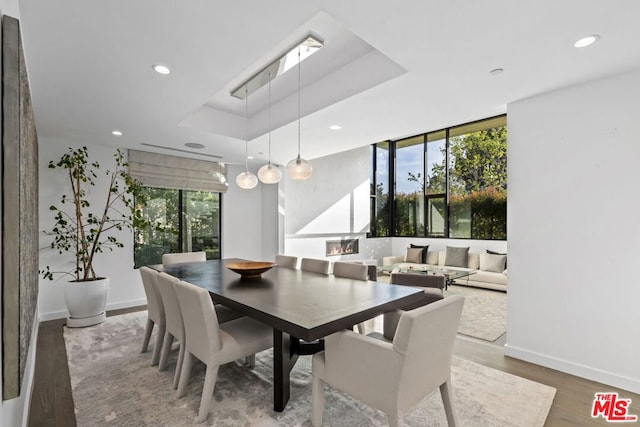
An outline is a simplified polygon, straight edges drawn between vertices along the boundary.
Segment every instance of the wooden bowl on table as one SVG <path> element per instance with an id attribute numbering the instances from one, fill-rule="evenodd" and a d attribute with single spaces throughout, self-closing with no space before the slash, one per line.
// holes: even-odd
<path id="1" fill-rule="evenodd" d="M 226 268 L 230 269 L 236 273 L 240 274 L 241 278 L 260 278 L 262 274 L 272 268 L 276 264 L 272 262 L 263 262 L 247 261 L 245 262 L 234 262 L 226 264 Z"/>

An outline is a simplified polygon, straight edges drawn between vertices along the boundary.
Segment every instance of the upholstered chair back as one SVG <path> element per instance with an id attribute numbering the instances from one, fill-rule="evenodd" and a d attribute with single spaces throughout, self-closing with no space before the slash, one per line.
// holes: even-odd
<path id="1" fill-rule="evenodd" d="M 202 251 L 200 252 L 171 253 L 163 254 L 162 258 L 162 262 L 165 266 L 174 264 L 192 262 L 202 262 L 206 261 L 206 253 Z"/>
<path id="2" fill-rule="evenodd" d="M 219 331 L 219 326 L 214 306 L 208 291 L 183 281 L 175 281 L 174 287 L 180 307 L 184 323 L 185 333 L 185 339 L 188 344 L 190 352 L 200 360 L 210 360 L 213 353 L 217 352 L 221 347 L 221 343 Z"/>

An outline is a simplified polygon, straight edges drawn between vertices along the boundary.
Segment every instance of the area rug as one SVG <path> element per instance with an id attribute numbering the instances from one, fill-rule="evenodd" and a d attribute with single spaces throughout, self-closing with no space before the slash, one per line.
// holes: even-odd
<path id="1" fill-rule="evenodd" d="M 185 397 L 178 399 L 171 386 L 177 350 L 172 352 L 168 370 L 161 372 L 151 365 L 151 351 L 141 355 L 140 351 L 147 312 L 138 312 L 109 318 L 102 324 L 87 328 L 65 329 L 64 334 L 74 403 L 78 426 L 184 426 L 191 425 L 238 426 L 311 426 L 311 356 L 300 357 L 291 375 L 291 397 L 284 412 L 278 414 L 272 410 L 272 351 L 257 354 L 255 368 L 251 370 L 233 362 L 220 368 L 214 394 L 213 408 L 205 424 L 193 424 L 199 404 L 204 376 L 204 365 L 197 363 Z M 455 357 L 452 368 L 454 402 L 461 426 L 488 427 L 504 426 L 515 427 L 543 426 L 555 394 L 554 388 Z M 385 415 L 332 388 L 326 388 L 324 420 L 326 426 L 385 426 Z M 406 414 L 405 423 L 409 426 L 447 426 L 440 392 L 435 391 Z"/>
<path id="2" fill-rule="evenodd" d="M 506 333 L 507 311 L 507 294 L 504 292 L 459 285 L 451 285 L 445 292 L 445 296 L 456 294 L 465 296 L 465 301 L 457 333 L 491 342 L 494 342 Z M 381 275 L 377 280 L 385 283 L 389 283 L 389 276 Z"/>

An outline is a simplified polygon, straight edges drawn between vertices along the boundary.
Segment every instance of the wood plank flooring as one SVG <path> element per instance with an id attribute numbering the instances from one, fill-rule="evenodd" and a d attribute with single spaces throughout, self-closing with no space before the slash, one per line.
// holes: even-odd
<path id="1" fill-rule="evenodd" d="M 470 338 L 459 336 L 456 342 L 455 354 L 483 365 L 555 387 L 557 392 L 546 423 L 546 427 L 593 426 L 609 425 L 603 418 L 594 419 L 590 417 L 593 398 L 596 392 L 618 392 L 622 397 L 633 400 L 629 413 L 640 416 L 640 395 L 621 390 L 516 359 L 504 356 L 501 346 Z M 76 426 L 62 326 L 65 320 L 41 322 L 38 339 L 33 393 L 28 423 L 29 427 L 72 427 Z M 108 312 L 109 316 L 146 309 L 144 306 Z M 381 322 L 374 322 L 370 327 L 377 330 Z M 629 425 L 640 425 L 638 421 Z M 503 338 L 497 342 L 505 343 Z"/>

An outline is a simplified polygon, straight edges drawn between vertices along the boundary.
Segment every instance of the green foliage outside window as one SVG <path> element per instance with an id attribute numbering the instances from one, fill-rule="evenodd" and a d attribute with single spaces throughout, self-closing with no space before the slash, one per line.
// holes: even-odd
<path id="1" fill-rule="evenodd" d="M 136 229 L 134 245 L 134 258 L 136 266 L 162 263 L 162 254 L 169 253 L 203 251 L 207 254 L 207 259 L 220 259 L 220 193 L 154 188 L 144 188 L 147 203 L 141 211 L 142 217 L 159 226 L 142 230 Z"/>
<path id="2" fill-rule="evenodd" d="M 406 172 L 401 191 L 397 182 L 394 196 L 394 236 L 417 236 L 483 239 L 506 239 L 507 185 L 507 130 L 504 116 L 487 120 L 487 124 L 492 127 L 483 129 L 484 122 L 480 122 L 449 129 L 451 135 L 448 140 L 449 164 L 446 164 L 447 150 L 445 131 L 439 131 L 428 135 L 426 144 L 432 144 L 427 151 L 428 169 L 425 181 L 420 173 L 413 171 Z M 375 221 L 377 236 L 391 236 L 388 204 L 391 197 L 378 186 L 376 195 L 378 207 Z M 403 171 L 407 166 L 397 164 L 401 160 L 396 156 L 396 168 Z M 445 218 L 448 218 L 448 230 L 445 229 Z M 447 189 L 449 204 L 445 203 Z M 378 164 L 377 168 L 389 166 Z M 413 182 L 415 189 L 409 187 Z"/>

